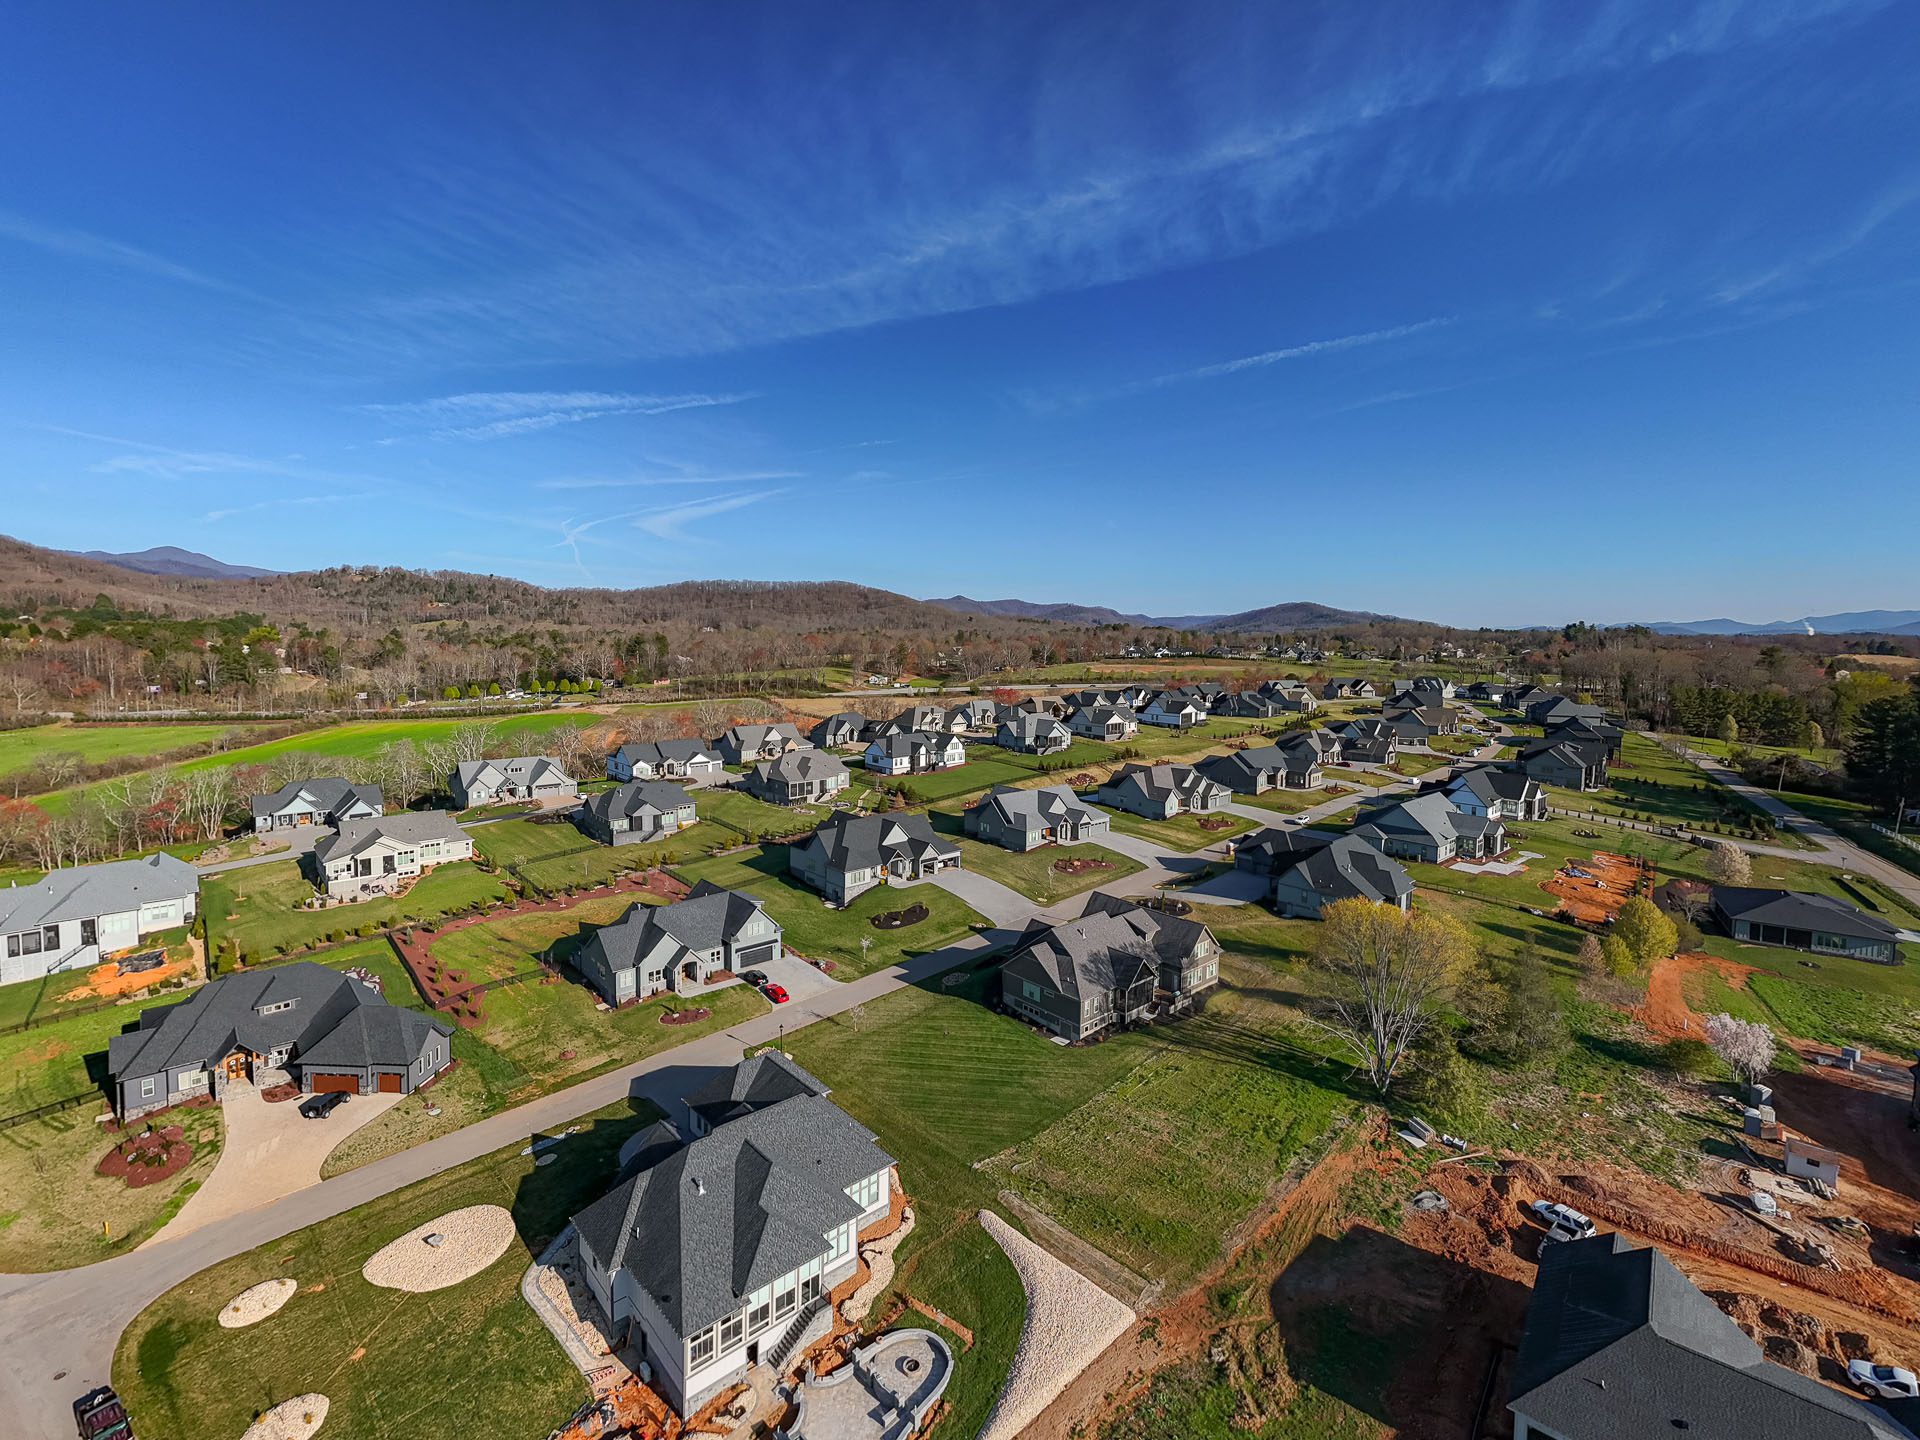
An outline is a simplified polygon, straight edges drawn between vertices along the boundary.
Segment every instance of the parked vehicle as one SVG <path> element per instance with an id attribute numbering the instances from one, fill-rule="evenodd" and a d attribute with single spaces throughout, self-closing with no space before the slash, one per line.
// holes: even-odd
<path id="1" fill-rule="evenodd" d="M 299 1108 L 302 1117 L 308 1119 L 323 1119 L 330 1115 L 333 1110 L 350 1099 L 350 1095 L 344 1091 L 331 1091 L 310 1096 L 301 1102 Z"/>
<path id="2" fill-rule="evenodd" d="M 116 1392 L 109 1386 L 101 1386 L 73 1402 L 73 1411 L 80 1440 L 135 1440 L 129 1418 Z"/>
<path id="3" fill-rule="evenodd" d="M 777 983 L 768 983 L 762 987 L 763 993 L 769 1001 L 776 1005 L 788 1003 L 790 996 L 784 987 Z"/>
<path id="4" fill-rule="evenodd" d="M 1879 1364 L 1866 1359 L 1855 1359 L 1848 1363 L 1848 1380 L 1868 1398 L 1909 1398 L 1920 1396 L 1920 1382 L 1911 1370 Z"/>
<path id="5" fill-rule="evenodd" d="M 757 970 L 750 970 L 741 974 L 739 978 L 746 983 L 756 988 L 765 987 L 769 982 L 769 978 L 765 971 Z"/>
<path id="6" fill-rule="evenodd" d="M 1534 1200 L 1529 1207 L 1535 1217 L 1548 1227 L 1543 1243 L 1592 1238 L 1598 1231 L 1591 1218 L 1565 1204 L 1543 1200 Z"/>

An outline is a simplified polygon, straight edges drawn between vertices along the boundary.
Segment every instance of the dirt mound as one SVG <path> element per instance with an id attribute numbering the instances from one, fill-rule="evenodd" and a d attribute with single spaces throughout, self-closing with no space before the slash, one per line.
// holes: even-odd
<path id="1" fill-rule="evenodd" d="M 1652 872 L 1642 870 L 1634 860 L 1611 852 L 1595 851 L 1590 860 L 1577 865 L 1570 863 L 1539 884 L 1541 889 L 1556 898 L 1574 920 L 1590 924 L 1602 924 L 1609 920 L 1636 891 L 1642 879 L 1651 884 Z"/>
<path id="2" fill-rule="evenodd" d="M 1747 979 L 1756 969 L 1703 952 L 1687 952 L 1656 962 L 1650 973 L 1645 997 L 1634 1015 L 1655 1034 L 1674 1039 L 1702 1039 L 1705 1035 L 1703 1018 L 1693 1010 L 1686 996 L 1687 977 L 1696 973 L 1716 972 L 1734 989 L 1746 989 Z"/>

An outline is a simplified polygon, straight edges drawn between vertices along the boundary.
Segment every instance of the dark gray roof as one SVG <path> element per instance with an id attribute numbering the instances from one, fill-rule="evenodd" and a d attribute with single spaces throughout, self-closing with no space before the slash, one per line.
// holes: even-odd
<path id="1" fill-rule="evenodd" d="M 978 808 L 993 810 L 1010 829 L 1043 830 L 1070 815 L 1086 819 L 1104 819 L 1103 815 L 1078 797 L 1065 785 L 1031 788 L 1002 785 L 993 788 L 978 803 Z"/>
<path id="2" fill-rule="evenodd" d="M 1115 790 L 1134 788 L 1151 799 L 1162 800 L 1169 796 L 1176 796 L 1186 803 L 1209 786 L 1217 786 L 1221 783 L 1211 779 L 1202 771 L 1190 766 L 1162 763 L 1153 765 L 1137 764 L 1126 765 L 1109 777 L 1104 788 Z"/>
<path id="3" fill-rule="evenodd" d="M 348 1012 L 341 1022 L 300 1050 L 296 1057 L 301 1066 L 359 1068 L 369 1065 L 402 1066 L 413 1064 L 430 1034 L 451 1035 L 451 1025 L 413 1009 L 387 1004 L 363 1004 Z"/>
<path id="4" fill-rule="evenodd" d="M 251 811 L 255 818 L 278 813 L 298 798 L 304 798 L 319 812 L 330 815 L 350 807 L 356 799 L 375 809 L 383 805 L 381 787 L 368 784 L 356 784 L 340 777 L 318 777 L 292 781 L 269 795 L 256 795 L 251 798 Z"/>
<path id="5" fill-rule="evenodd" d="M 322 837 L 313 847 L 314 858 L 322 865 L 355 855 L 387 839 L 410 845 L 432 840 L 457 841 L 465 839 L 465 832 L 445 811 L 419 811 L 342 821 L 336 832 Z"/>
<path id="6" fill-rule="evenodd" d="M 1295 873 L 1318 894 L 1327 899 L 1361 898 L 1378 903 L 1395 903 L 1413 892 L 1413 883 L 1402 866 L 1362 838 L 1353 834 L 1309 829 L 1287 830 L 1268 828 L 1242 839 L 1236 846 L 1236 853 L 1252 852 L 1261 857 L 1266 875 L 1277 877 Z"/>
<path id="7" fill-rule="evenodd" d="M 1520 770 L 1504 767 L 1482 766 L 1457 775 L 1448 789 L 1463 785 L 1484 802 L 1491 804 L 1496 801 L 1519 802 L 1536 797 L 1540 791 L 1539 783 Z"/>
<path id="8" fill-rule="evenodd" d="M 866 716 L 858 712 L 837 712 L 822 720 L 811 729 L 810 736 L 817 743 L 842 743 L 860 738 L 866 731 L 870 723 Z"/>
<path id="9" fill-rule="evenodd" d="M 888 858 L 899 854 L 959 857 L 959 845 L 934 833 L 926 815 L 912 814 L 862 816 L 838 811 L 824 820 L 800 845 L 820 848 L 831 869 L 843 870 L 872 868 L 884 864 Z"/>
<path id="10" fill-rule="evenodd" d="M 53 871 L 36 883 L 0 888 L 0 934 L 68 921 L 136 911 L 143 905 L 197 895 L 199 876 L 194 866 L 163 852 L 148 857 Z"/>
<path id="11" fill-rule="evenodd" d="M 1794 929 L 1815 930 L 1879 942 L 1894 942 L 1900 933 L 1896 927 L 1840 899 L 1822 894 L 1758 887 L 1715 887 L 1712 891 L 1713 906 L 1731 918 Z"/>
<path id="12" fill-rule="evenodd" d="M 382 1063 L 408 1035 L 423 1040 L 428 1028 L 450 1034 L 445 1023 L 389 1005 L 379 993 L 342 973 L 307 960 L 266 969 L 241 972 L 209 983 L 184 1001 L 143 1012 L 137 1029 L 109 1040 L 108 1074 L 117 1080 L 158 1074 L 172 1067 L 213 1065 L 239 1046 L 258 1054 L 291 1045 L 296 1061 L 307 1064 L 308 1054 L 325 1044 L 329 1062 L 351 1065 Z M 332 1034 L 359 1010 L 393 1011 L 402 1018 L 387 1017 L 371 1022 L 356 1020 L 335 1045 Z M 261 1015 L 261 1008 L 289 1001 L 292 1008 Z M 418 1052 L 418 1046 L 400 1058 L 410 1062 Z"/>
<path id="13" fill-rule="evenodd" d="M 1467 835 L 1481 835 L 1501 825 L 1499 821 L 1470 815 L 1461 810 L 1439 790 L 1429 790 L 1399 801 L 1391 801 L 1365 811 L 1356 819 L 1355 832 L 1365 834 L 1369 829 L 1384 834 L 1421 834 L 1438 842 Z"/>
<path id="14" fill-rule="evenodd" d="M 912 759 L 916 754 L 928 752 L 943 756 L 957 738 L 941 733 L 933 733 L 918 729 L 880 735 L 872 743 L 886 756 Z"/>
<path id="15" fill-rule="evenodd" d="M 1034 920 L 1009 955 L 1009 963 L 1025 958 L 1040 967 L 1060 993 L 1078 998 L 1092 992 L 1110 993 L 1128 989 L 1140 979 L 1142 969 L 1158 962 L 1183 963 L 1209 931 L 1197 922 L 1147 909 L 1131 901 L 1097 892 L 1089 900 L 1081 918 L 1049 924 Z"/>
<path id="16" fill-rule="evenodd" d="M 763 911 L 762 902 L 750 893 L 725 889 L 703 880 L 683 899 L 667 905 L 633 904 L 620 918 L 594 931 L 586 943 L 598 949 L 611 970 L 631 969 L 664 936 L 686 951 L 709 952 L 732 940 L 748 922 Z"/>
<path id="17" fill-rule="evenodd" d="M 719 753 L 700 739 L 670 739 L 657 742 L 633 742 L 623 745 L 615 753 L 624 757 L 630 765 L 643 764 L 657 768 L 664 762 L 669 761 L 682 765 L 699 758 L 705 758 L 715 761 L 721 760 Z"/>
<path id="18" fill-rule="evenodd" d="M 455 769 L 455 776 L 463 788 L 470 788 L 475 780 L 491 771 L 515 787 L 522 788 L 551 783 L 567 783 L 570 778 L 558 760 L 545 756 L 524 756 L 498 759 L 485 759 L 459 763 Z"/>
<path id="19" fill-rule="evenodd" d="M 1571 1440 L 1619 1440 L 1685 1432 L 1702 1440 L 1909 1440 L 1909 1433 L 1882 1411 L 1766 1360 L 1756 1345 L 1656 1249 L 1633 1250 L 1625 1237 L 1615 1234 L 1544 1246 L 1513 1376 L 1511 1409 Z"/>
<path id="20" fill-rule="evenodd" d="M 771 1048 L 736 1064 L 686 1097 L 686 1103 L 710 1128 L 798 1095 L 829 1095 L 829 1088 L 782 1051 Z"/>
<path id="21" fill-rule="evenodd" d="M 827 1233 L 862 1213 L 846 1190 L 894 1163 L 868 1130 L 821 1095 L 799 1094 L 728 1121 L 640 1171 L 574 1218 L 595 1257 L 626 1272 L 647 1292 L 676 1333 L 689 1336 L 742 1307 L 749 1294 L 825 1253 Z"/>
<path id="22" fill-rule="evenodd" d="M 847 765 L 837 756 L 821 749 L 802 749 L 787 752 L 773 759 L 757 762 L 752 771 L 754 778 L 761 783 L 776 781 L 783 783 L 798 781 L 815 781 L 848 774 Z"/>
<path id="23" fill-rule="evenodd" d="M 662 813 L 677 812 L 693 802 L 685 787 L 674 782 L 653 780 L 637 780 L 626 782 L 587 798 L 583 803 L 583 808 L 603 821 L 614 816 L 631 817 L 651 810 Z"/>

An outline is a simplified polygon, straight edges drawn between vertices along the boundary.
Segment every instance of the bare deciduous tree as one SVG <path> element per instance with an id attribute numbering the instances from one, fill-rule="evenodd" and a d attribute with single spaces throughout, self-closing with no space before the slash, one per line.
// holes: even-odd
<path id="1" fill-rule="evenodd" d="M 1387 1092 L 1404 1057 L 1436 1017 L 1459 976 L 1470 967 L 1476 951 L 1468 930 L 1452 917 L 1426 912 L 1403 912 L 1391 906 L 1355 899 L 1336 902 L 1324 908 L 1315 951 L 1315 962 L 1336 976 L 1336 990 L 1312 1021 L 1344 1044 L 1378 1091 Z"/>

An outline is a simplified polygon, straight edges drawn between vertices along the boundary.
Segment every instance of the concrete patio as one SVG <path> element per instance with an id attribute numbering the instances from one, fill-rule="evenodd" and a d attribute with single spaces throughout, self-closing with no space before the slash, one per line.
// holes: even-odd
<path id="1" fill-rule="evenodd" d="M 930 1330 L 908 1329 L 885 1332 L 872 1344 L 854 1353 L 850 1363 L 820 1379 L 808 1375 L 795 1390 L 796 1414 L 790 1427 L 782 1433 L 790 1440 L 905 1440 L 916 1432 L 952 1377 L 953 1359 L 947 1344 Z"/>

